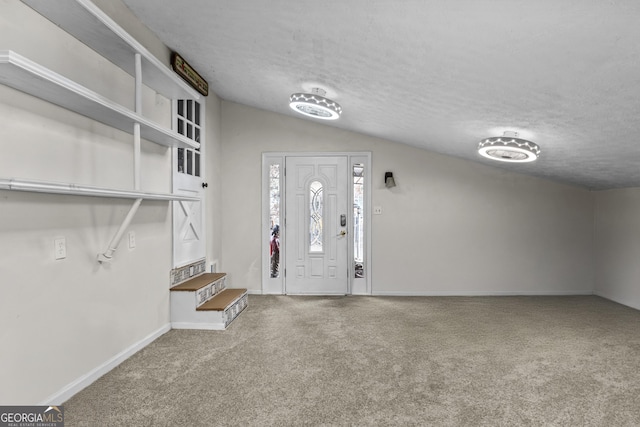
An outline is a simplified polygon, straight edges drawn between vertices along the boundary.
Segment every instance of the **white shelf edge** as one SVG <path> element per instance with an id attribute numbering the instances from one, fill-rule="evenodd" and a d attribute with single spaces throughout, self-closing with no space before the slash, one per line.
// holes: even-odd
<path id="1" fill-rule="evenodd" d="M 172 99 L 189 99 L 200 100 L 200 94 L 156 57 L 90 0 L 21 0 L 26 4 L 43 16 L 130 74 L 135 77 L 133 55 L 139 52 L 148 67 L 143 66 L 143 83 L 158 92 Z M 116 36 L 129 47 L 131 56 L 130 62 L 124 62 L 118 53 L 114 53 L 113 46 L 103 42 L 100 37 L 93 37 L 94 28 L 83 32 L 83 22 L 78 22 L 77 17 L 85 15 L 80 12 L 85 12 L 100 22 L 111 33 Z M 70 13 L 73 8 L 75 13 Z"/>
<path id="2" fill-rule="evenodd" d="M 70 183 L 63 183 L 17 179 L 6 179 L 0 178 L 0 189 L 7 190 L 30 192 L 36 192 L 52 194 L 59 194 L 96 197 L 154 200 L 169 201 L 200 201 L 200 198 L 175 194 L 157 193 L 129 190 L 113 189 L 98 187 L 81 185 Z"/>
<path id="3" fill-rule="evenodd" d="M 200 144 L 161 126 L 118 104 L 101 95 L 10 50 L 0 51 L 0 83 L 47 101 L 128 133 L 133 134 L 133 124 L 138 122 L 141 126 L 141 134 L 143 138 L 164 146 L 174 146 L 192 148 L 199 148 Z M 76 99 L 69 99 L 70 95 Z"/>

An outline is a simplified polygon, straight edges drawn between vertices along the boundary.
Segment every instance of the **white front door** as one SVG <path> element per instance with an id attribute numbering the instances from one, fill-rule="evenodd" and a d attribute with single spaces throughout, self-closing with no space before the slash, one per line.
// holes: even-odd
<path id="1" fill-rule="evenodd" d="M 203 128 L 204 110 L 198 102 L 190 100 L 177 100 L 175 104 L 176 131 L 180 134 L 201 144 L 201 149 L 179 148 L 173 148 L 173 192 L 179 194 L 200 198 L 200 201 L 173 201 L 173 261 L 174 267 L 179 267 L 204 258 L 206 253 L 206 244 L 204 230 L 204 201 L 203 172 L 204 126 Z"/>
<path id="2" fill-rule="evenodd" d="M 348 294 L 348 238 L 347 234 L 349 217 L 348 204 L 348 156 L 328 156 L 326 157 L 286 157 L 286 215 L 285 254 L 286 258 L 285 293 L 290 294 Z"/>

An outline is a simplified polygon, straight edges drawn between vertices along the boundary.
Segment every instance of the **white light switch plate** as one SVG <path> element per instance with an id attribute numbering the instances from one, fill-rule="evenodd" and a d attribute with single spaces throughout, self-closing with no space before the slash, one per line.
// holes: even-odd
<path id="1" fill-rule="evenodd" d="M 129 247 L 130 249 L 134 249 L 136 246 L 135 232 L 131 231 L 130 231 L 128 235 L 129 239 Z"/>

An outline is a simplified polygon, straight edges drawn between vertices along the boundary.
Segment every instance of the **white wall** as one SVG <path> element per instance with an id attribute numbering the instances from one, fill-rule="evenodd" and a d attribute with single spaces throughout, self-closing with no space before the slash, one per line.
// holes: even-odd
<path id="1" fill-rule="evenodd" d="M 640 286 L 639 282 L 640 272 L 640 227 L 640 188 L 630 188 L 595 192 L 595 247 L 596 253 L 595 286 L 596 294 L 612 300 L 635 308 L 640 310 Z"/>
<path id="2" fill-rule="evenodd" d="M 136 233 L 136 248 L 130 250 L 124 240 L 110 265 L 96 263 L 97 252 L 104 251 L 133 203 L 125 200 L 0 191 L 0 385 L 0 404 L 62 403 L 46 401 L 132 346 L 167 330 L 169 323 L 169 274 L 171 267 L 171 203 L 144 201 L 128 230 Z M 133 137 L 0 84 L 0 177 L 58 181 L 126 189 L 133 188 Z M 132 109 L 134 97 L 134 79 L 19 1 L 0 0 L 0 49 L 11 49 Z M 142 141 L 142 189 L 154 192 L 171 192 L 171 149 Z M 120 1 L 102 0 L 97 3 L 168 65 L 169 51 L 130 12 Z M 170 127 L 170 102 L 146 87 L 143 92 L 143 115 Z M 208 100 L 207 132 L 212 138 L 211 152 L 219 151 L 219 136 L 211 126 L 219 126 L 219 100 L 213 95 Z M 54 261 L 53 242 L 59 235 L 67 238 L 67 259 Z M 219 173 L 215 162 L 207 165 L 207 173 Z M 219 245 L 212 245 L 213 257 L 219 257 Z M 220 224 L 215 211 L 208 221 Z M 215 194 L 220 189 L 210 183 L 210 188 Z"/>
<path id="3" fill-rule="evenodd" d="M 431 294 L 588 294 L 593 292 L 592 271 L 593 215 L 592 196 L 587 190 L 511 173 L 481 164 L 431 153 L 424 150 L 326 126 L 308 120 L 275 114 L 223 100 L 222 111 L 223 230 L 222 235 L 224 269 L 230 275 L 234 287 L 246 287 L 257 292 L 261 290 L 260 207 L 261 153 L 271 151 L 372 151 L 373 185 L 372 204 L 382 206 L 384 215 L 373 216 L 373 294 Z M 390 190 L 383 186 L 384 171 L 393 171 L 398 186 Z"/>
<path id="4" fill-rule="evenodd" d="M 222 246 L 221 241 L 222 226 L 221 195 L 222 168 L 221 151 L 221 101 L 211 90 L 206 100 L 206 127 L 205 132 L 206 144 L 204 153 L 205 157 L 205 181 L 208 185 L 205 191 L 206 204 L 205 209 L 205 227 L 207 250 L 207 266 L 214 262 L 218 262 L 218 271 L 221 271 Z"/>

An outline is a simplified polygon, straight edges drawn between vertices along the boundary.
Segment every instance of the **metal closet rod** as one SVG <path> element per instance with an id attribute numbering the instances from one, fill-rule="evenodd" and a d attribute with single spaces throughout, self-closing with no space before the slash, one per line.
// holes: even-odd
<path id="1" fill-rule="evenodd" d="M 70 183 L 59 183 L 43 181 L 26 180 L 18 179 L 0 179 L 0 189 L 21 191 L 85 196 L 135 199 L 158 200 L 172 200 L 195 201 L 201 200 L 199 198 L 179 195 L 113 189 L 81 185 Z"/>

